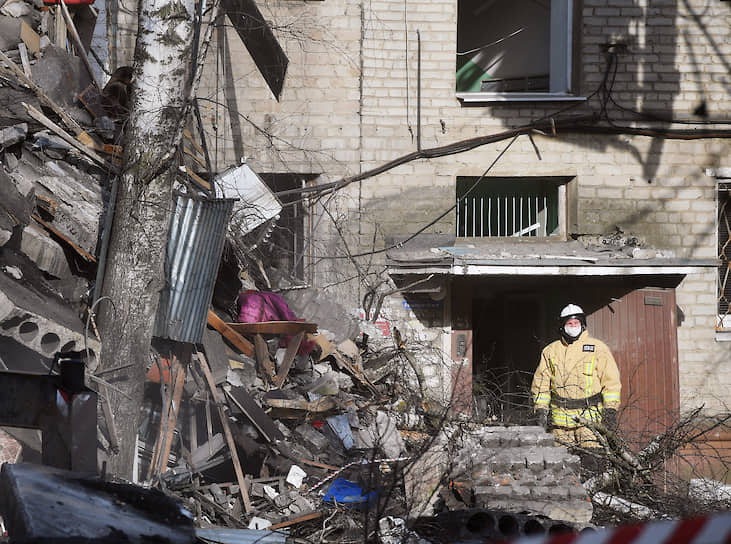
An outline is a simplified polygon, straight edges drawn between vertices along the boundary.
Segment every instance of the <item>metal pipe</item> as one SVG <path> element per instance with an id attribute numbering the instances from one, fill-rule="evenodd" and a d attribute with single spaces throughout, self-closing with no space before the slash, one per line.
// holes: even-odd
<path id="1" fill-rule="evenodd" d="M 421 152 L 422 148 L 421 147 L 421 51 L 420 32 L 417 28 L 417 101 L 417 151 Z"/>

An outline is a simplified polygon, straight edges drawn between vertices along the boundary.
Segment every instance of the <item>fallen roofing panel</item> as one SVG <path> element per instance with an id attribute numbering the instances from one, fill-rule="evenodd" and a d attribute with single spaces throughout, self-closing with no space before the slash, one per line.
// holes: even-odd
<path id="1" fill-rule="evenodd" d="M 242 234 L 248 233 L 266 221 L 278 216 L 282 209 L 282 205 L 266 184 L 248 165 L 243 164 L 237 167 L 232 168 L 216 176 L 215 181 L 217 195 L 227 198 L 236 198 L 241 200 L 235 206 L 232 222 L 233 227 Z"/>
<path id="2" fill-rule="evenodd" d="M 196 343 L 201 341 L 206 323 L 219 263 L 225 239 L 227 225 L 234 203 L 233 199 L 219 199 L 207 201 L 199 201 L 179 194 L 172 218 L 167 251 L 166 264 L 167 288 L 162 292 L 154 333 L 157 336 L 183 342 Z"/>

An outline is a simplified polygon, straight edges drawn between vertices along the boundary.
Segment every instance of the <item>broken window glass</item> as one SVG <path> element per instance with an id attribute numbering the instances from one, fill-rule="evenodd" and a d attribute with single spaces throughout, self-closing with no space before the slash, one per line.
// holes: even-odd
<path id="1" fill-rule="evenodd" d="M 527 0 L 520 2 L 505 0 L 458 0 L 458 10 L 456 84 L 457 92 L 512 93 L 566 93 L 569 89 L 569 77 L 571 33 L 571 0 Z"/>

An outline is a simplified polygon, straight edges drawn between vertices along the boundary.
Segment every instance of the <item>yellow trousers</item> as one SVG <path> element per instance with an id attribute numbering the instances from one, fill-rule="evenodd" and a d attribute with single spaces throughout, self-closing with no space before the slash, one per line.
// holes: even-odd
<path id="1" fill-rule="evenodd" d="M 573 448 L 581 448 L 586 449 L 595 448 L 599 448 L 600 444 L 591 430 L 583 426 L 571 427 L 573 428 L 561 427 L 554 427 L 552 430 L 555 445 Z"/>

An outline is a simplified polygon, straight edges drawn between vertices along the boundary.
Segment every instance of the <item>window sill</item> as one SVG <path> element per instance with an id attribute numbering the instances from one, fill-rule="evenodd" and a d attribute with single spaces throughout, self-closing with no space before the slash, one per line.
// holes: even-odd
<path id="1" fill-rule="evenodd" d="M 457 92 L 456 95 L 458 99 L 464 102 L 539 102 L 562 101 L 585 101 L 586 97 L 563 93 L 537 92 L 539 93 L 506 93 L 484 92 Z"/>
<path id="2" fill-rule="evenodd" d="M 715 338 L 717 342 L 731 342 L 731 329 L 726 329 L 724 330 L 716 330 L 715 334 Z"/>

